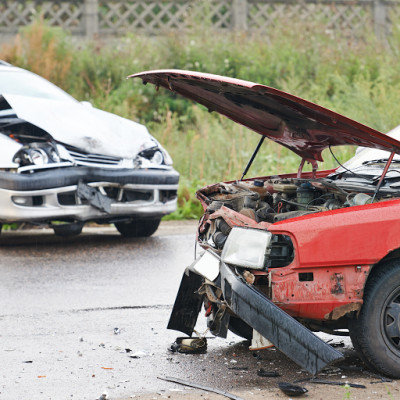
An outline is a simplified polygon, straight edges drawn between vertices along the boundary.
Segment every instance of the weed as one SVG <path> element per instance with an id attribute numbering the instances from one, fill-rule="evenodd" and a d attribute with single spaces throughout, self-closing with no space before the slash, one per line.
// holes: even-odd
<path id="1" fill-rule="evenodd" d="M 97 41 L 77 44 L 65 32 L 49 26 L 39 18 L 29 27 L 22 30 L 15 41 L 2 47 L 0 57 L 16 65 L 35 71 L 61 86 L 79 100 L 90 101 L 93 105 L 146 124 L 150 131 L 169 151 L 182 178 L 179 193 L 179 210 L 170 218 L 184 218 L 198 216 L 201 210 L 193 195 L 200 183 L 239 179 L 258 141 L 260 136 L 217 114 L 207 112 L 204 108 L 168 91 L 161 89 L 157 92 L 152 85 L 142 85 L 140 80 L 126 81 L 127 75 L 144 70 L 166 68 L 190 69 L 229 76 L 269 85 L 315 102 L 381 131 L 386 132 L 399 124 L 400 106 L 400 73 L 398 68 L 400 55 L 400 28 L 394 27 L 392 36 L 386 46 L 371 35 L 355 41 L 346 36 L 327 30 L 324 21 L 281 23 L 277 20 L 268 35 L 237 33 L 219 33 L 208 30 L 198 23 L 201 16 L 188 13 L 188 30 L 184 33 L 171 33 L 157 38 L 131 34 L 108 42 Z M 287 149 L 270 141 L 266 141 L 247 176 L 262 176 L 296 171 L 300 162 L 300 158 Z M 337 157 L 342 163 L 354 154 L 354 148 L 333 148 Z M 321 170 L 338 166 L 328 151 L 323 154 L 325 162 L 320 165 Z M 210 4 L 204 1 L 204 8 Z"/>

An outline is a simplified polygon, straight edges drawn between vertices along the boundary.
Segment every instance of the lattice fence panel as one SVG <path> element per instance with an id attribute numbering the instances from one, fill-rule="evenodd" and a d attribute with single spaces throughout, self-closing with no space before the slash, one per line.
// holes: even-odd
<path id="1" fill-rule="evenodd" d="M 148 31 L 154 33 L 158 31 L 173 30 L 182 30 L 194 25 L 204 24 L 215 29 L 223 29 L 230 28 L 232 17 L 232 9 L 230 0 L 220 0 L 211 2 L 189 1 L 164 1 L 160 0 L 130 1 L 112 1 L 100 0 L 99 21 L 99 28 L 101 33 L 117 34 L 129 31 Z"/>
<path id="2" fill-rule="evenodd" d="M 82 1 L 73 1 L 69 0 L 59 1 L 42 1 L 38 0 L 34 1 L 11 1 L 3 0 L 0 4 L 0 31 L 7 32 L 13 31 L 17 32 L 19 28 L 29 24 L 41 14 L 50 25 L 59 26 L 74 33 L 82 33 L 84 28 L 83 23 L 83 11 L 84 5 Z"/>
<path id="3" fill-rule="evenodd" d="M 292 2 L 270 1 L 248 0 L 248 24 L 249 30 L 258 31 L 267 31 L 278 24 L 293 21 L 307 21 L 315 24 L 319 24 L 327 29 L 347 31 L 353 35 L 362 34 L 366 29 L 370 29 L 372 25 L 372 1 L 338 1 L 322 2 L 300 1 Z"/>
<path id="4" fill-rule="evenodd" d="M 394 25 L 398 25 L 397 26 L 398 31 L 400 28 L 400 1 L 398 0 L 396 1 L 388 1 L 386 5 L 387 9 L 387 26 L 389 27 Z"/>

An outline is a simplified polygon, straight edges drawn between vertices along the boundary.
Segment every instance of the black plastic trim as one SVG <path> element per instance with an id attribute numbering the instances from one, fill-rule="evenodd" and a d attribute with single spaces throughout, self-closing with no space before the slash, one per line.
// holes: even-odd
<path id="1" fill-rule="evenodd" d="M 258 291 L 252 286 L 247 284 L 234 274 L 228 266 L 221 261 L 220 267 L 222 282 L 222 289 L 225 299 L 233 312 L 249 325 L 270 341 L 282 352 L 311 374 L 315 374 L 329 364 L 343 358 L 342 354 L 327 344 L 267 298 Z"/>
<path id="2" fill-rule="evenodd" d="M 98 182 L 106 182 L 122 184 L 170 185 L 176 185 L 179 181 L 179 173 L 174 170 L 153 170 L 131 169 L 111 169 L 88 167 L 66 167 L 27 174 L 20 174 L 8 172 L 0 172 L 0 188 L 8 190 L 21 191 L 41 190 L 62 187 L 66 186 L 77 185 L 80 180 L 85 183 Z"/>

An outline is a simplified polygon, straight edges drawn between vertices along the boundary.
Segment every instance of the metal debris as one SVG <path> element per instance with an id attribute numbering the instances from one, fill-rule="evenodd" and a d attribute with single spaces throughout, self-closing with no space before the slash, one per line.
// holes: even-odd
<path id="1" fill-rule="evenodd" d="M 335 385 L 339 386 L 343 386 L 348 385 L 349 387 L 366 389 L 366 386 L 361 384 L 356 384 L 347 382 L 333 381 L 326 380 L 315 378 L 306 378 L 295 382 L 298 382 L 296 383 L 304 382 L 308 382 L 318 384 Z"/>
<path id="2" fill-rule="evenodd" d="M 267 371 L 262 368 L 261 368 L 257 371 L 257 375 L 261 377 L 277 377 L 282 376 L 276 371 Z"/>
<path id="3" fill-rule="evenodd" d="M 182 385 L 191 387 L 211 392 L 222 395 L 233 400 L 244 400 L 244 399 L 240 397 L 225 391 L 206 386 L 200 384 L 194 383 L 177 378 L 171 377 L 165 376 L 167 377 L 160 377 L 159 375 L 158 379 L 166 381 L 171 382 L 177 383 Z"/>

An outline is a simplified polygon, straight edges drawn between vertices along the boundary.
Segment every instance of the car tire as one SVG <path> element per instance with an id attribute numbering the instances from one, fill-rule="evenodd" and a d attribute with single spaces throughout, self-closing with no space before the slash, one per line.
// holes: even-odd
<path id="1" fill-rule="evenodd" d="M 122 236 L 127 237 L 147 237 L 152 235 L 157 229 L 160 223 L 161 219 L 136 219 L 129 222 L 119 222 L 114 224 L 116 228 L 121 234 Z"/>
<path id="2" fill-rule="evenodd" d="M 355 349 L 368 366 L 385 375 L 395 378 L 400 378 L 400 266 L 400 262 L 396 260 L 382 266 L 377 272 L 372 275 L 366 286 L 364 296 L 364 302 L 358 318 L 350 322 L 349 327 L 350 334 Z"/>
<path id="3" fill-rule="evenodd" d="M 83 222 L 75 222 L 77 223 L 56 224 L 52 225 L 53 230 L 55 234 L 56 235 L 62 237 L 70 237 L 79 235 L 82 231 L 84 224 Z"/>

